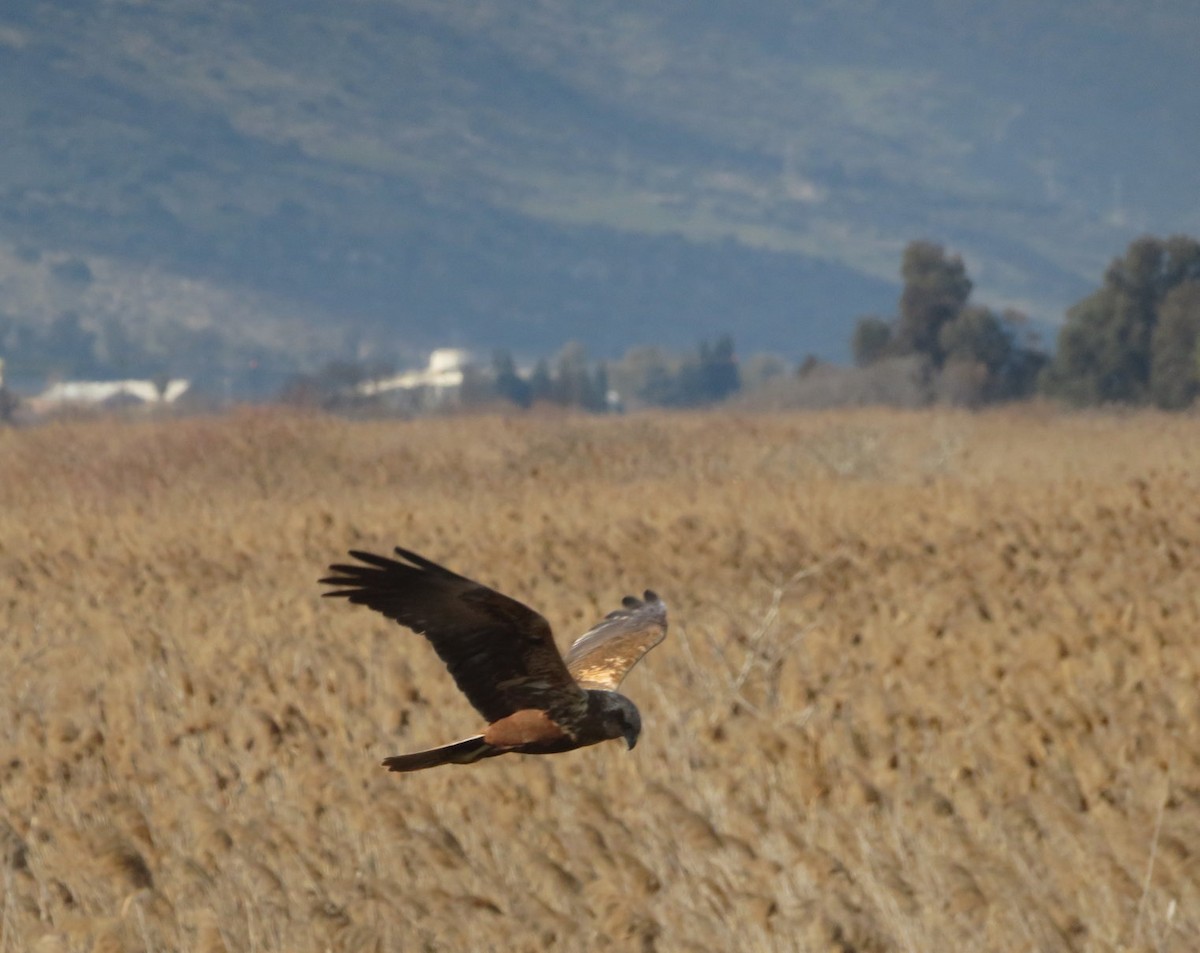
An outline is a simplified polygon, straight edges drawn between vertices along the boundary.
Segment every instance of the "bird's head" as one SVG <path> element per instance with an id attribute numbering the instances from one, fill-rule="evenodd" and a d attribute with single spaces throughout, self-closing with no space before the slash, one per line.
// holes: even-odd
<path id="1" fill-rule="evenodd" d="M 627 750 L 632 750 L 636 745 L 641 733 L 641 724 L 640 713 L 635 709 L 633 709 L 631 718 L 626 721 L 623 728 L 623 736 L 627 744 Z"/>
<path id="2" fill-rule="evenodd" d="M 612 738 L 624 738 L 630 751 L 636 744 L 641 732 L 641 720 L 639 711 L 629 699 L 615 692 L 605 692 L 604 705 L 604 717 L 608 735 Z"/>

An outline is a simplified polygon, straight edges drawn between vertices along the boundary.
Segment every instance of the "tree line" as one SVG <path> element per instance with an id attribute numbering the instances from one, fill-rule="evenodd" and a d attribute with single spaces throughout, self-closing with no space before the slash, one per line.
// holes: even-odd
<path id="1" fill-rule="evenodd" d="M 858 377 L 809 358 L 785 375 L 782 361 L 777 362 L 782 384 L 799 393 L 819 387 L 827 394 L 835 381 L 838 402 L 948 403 L 972 406 L 1044 396 L 1078 406 L 1112 403 L 1151 404 L 1170 410 L 1191 406 L 1200 394 L 1200 242 L 1185 236 L 1162 238 L 1148 236 L 1137 239 L 1106 269 L 1101 287 L 1067 310 L 1053 353 L 1047 353 L 1027 316 L 1013 309 L 998 311 L 972 300 L 973 285 L 962 258 L 930 240 L 911 241 L 903 251 L 900 270 L 902 288 L 894 317 L 870 315 L 857 319 L 849 342 Z M 712 404 L 742 392 L 746 383 L 730 335 L 701 343 L 693 354 L 675 360 L 654 346 L 634 348 L 615 364 L 598 364 L 590 371 L 581 345 L 568 345 L 555 363 L 540 361 L 529 378 L 520 377 L 508 352 L 494 355 L 493 394 L 524 407 L 539 400 L 600 410 L 614 406 L 604 395 L 615 392 L 630 404 L 676 407 Z"/>
<path id="2" fill-rule="evenodd" d="M 1189 407 L 1200 393 L 1200 242 L 1182 235 L 1163 239 L 1146 236 L 1132 242 L 1124 255 L 1114 260 L 1105 273 L 1102 286 L 1069 309 L 1059 336 L 1057 352 L 1042 377 L 1043 392 L 1081 406 L 1108 403 L 1153 404 L 1168 410 Z"/>
<path id="3" fill-rule="evenodd" d="M 1081 406 L 1118 402 L 1177 408 L 1190 406 L 1200 394 L 1200 244 L 1189 237 L 1139 238 L 1106 270 L 1101 287 L 1068 310 L 1053 354 L 1046 352 L 1026 315 L 1012 309 L 998 311 L 973 300 L 973 284 L 962 258 L 930 240 L 911 241 L 903 251 L 900 269 L 902 287 L 894 316 L 867 315 L 856 320 L 849 342 L 855 368 L 840 368 L 809 357 L 790 369 L 781 358 L 764 354 L 741 363 L 730 334 L 699 343 L 693 352 L 679 356 L 653 346 L 634 346 L 619 360 L 592 362 L 578 341 L 522 370 L 509 350 L 495 350 L 489 364 L 469 368 L 458 402 L 462 406 L 550 404 L 599 412 L 643 406 L 684 407 L 711 405 L 743 393 L 784 395 L 774 406 L 825 406 L 878 403 L 918 406 L 936 402 L 972 406 L 1044 396 Z M 338 406 L 347 384 L 362 379 L 367 370 L 334 363 L 325 373 L 305 378 L 322 403 Z"/>
<path id="4" fill-rule="evenodd" d="M 676 356 L 654 346 L 636 346 L 615 362 L 591 362 L 582 343 L 569 343 L 555 356 L 521 370 L 509 350 L 496 350 L 489 364 L 468 369 L 458 402 L 465 407 L 504 402 L 524 408 L 540 403 L 600 412 L 641 406 L 688 407 L 714 404 L 767 383 L 779 391 L 791 388 L 794 406 L 892 402 L 912 407 L 937 401 L 973 406 L 1043 395 L 1079 406 L 1110 403 L 1149 404 L 1168 409 L 1189 408 L 1200 395 L 1200 242 L 1186 236 L 1137 238 L 1106 270 L 1100 287 L 1067 310 L 1053 355 L 1043 349 L 1026 316 L 1014 310 L 997 311 L 972 300 L 973 285 L 962 258 L 930 240 L 911 241 L 903 251 L 900 269 L 902 285 L 895 316 L 866 315 L 856 320 L 849 343 L 858 374 L 808 358 L 790 371 L 783 359 L 761 354 L 746 364 L 740 363 L 730 334 L 699 343 L 693 352 Z M 104 328 L 104 340 L 83 328 L 76 314 L 66 313 L 37 340 L 21 340 L 18 350 L 39 351 L 86 363 L 102 350 L 128 359 L 137 353 L 113 326 Z M 334 361 L 318 373 L 294 376 L 281 395 L 284 400 L 340 408 L 354 401 L 355 386 L 387 369 Z M 8 340 L 21 331 L 1 314 L 0 330 Z M 0 419 L 12 415 L 13 401 L 0 401 Z"/>
<path id="5" fill-rule="evenodd" d="M 903 285 L 896 317 L 887 319 L 875 315 L 860 317 L 852 333 L 851 348 L 856 365 L 866 368 L 893 359 L 914 359 L 931 396 L 937 393 L 951 395 L 954 403 L 977 404 L 1016 399 L 1030 395 L 1047 360 L 1024 314 L 1011 310 L 1000 313 L 970 300 L 973 286 L 960 256 L 948 254 L 941 245 L 922 240 L 909 243 L 904 252 L 901 267 Z"/>
<path id="6" fill-rule="evenodd" d="M 701 341 L 694 353 L 677 359 L 655 347 L 633 347 L 619 362 L 590 364 L 583 345 L 575 341 L 565 346 L 553 363 L 541 358 L 526 377 L 518 372 L 510 351 L 500 349 L 493 354 L 490 378 L 477 389 L 468 387 L 463 400 L 481 402 L 497 396 L 524 408 L 539 402 L 597 410 L 611 410 L 631 404 L 670 407 L 701 406 L 718 402 L 741 390 L 741 377 L 732 337 L 724 334 L 713 342 Z"/>
<path id="7" fill-rule="evenodd" d="M 1071 307 L 1060 330 L 1054 355 L 1047 355 L 1029 329 L 1027 317 L 1015 311 L 997 313 L 969 301 L 972 285 L 960 256 L 951 256 L 939 245 L 926 241 L 911 242 L 904 251 L 901 273 L 904 282 L 897 317 L 889 321 L 871 315 L 858 320 L 852 336 L 852 350 L 858 366 L 870 366 L 894 357 L 917 356 L 928 374 L 970 404 L 1009 400 L 1040 394 L 1080 407 L 1110 403 L 1151 404 L 1168 410 L 1189 407 L 1200 394 L 1200 242 L 1185 236 L 1162 238 L 1147 236 L 1137 239 L 1106 270 L 1101 287 Z"/>

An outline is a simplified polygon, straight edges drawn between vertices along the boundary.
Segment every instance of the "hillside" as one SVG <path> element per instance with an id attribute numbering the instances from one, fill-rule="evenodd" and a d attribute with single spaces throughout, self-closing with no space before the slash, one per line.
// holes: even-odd
<path id="1" fill-rule="evenodd" d="M 77 314 L 84 333 L 73 353 L 91 348 L 93 365 L 227 371 L 253 361 L 265 373 L 353 353 L 403 359 L 437 343 L 544 353 L 575 337 L 602 357 L 648 341 L 676 347 L 731 329 L 742 348 L 842 357 L 854 315 L 893 308 L 900 248 L 925 235 L 964 252 L 984 301 L 1022 307 L 1048 321 L 1096 282 L 1107 260 L 1138 232 L 1200 231 L 1197 190 L 1200 13 L 1185 3 L 1060 3 L 1052 13 L 1033 3 L 810 4 L 802 15 L 789 3 L 664 3 L 638 13 L 608 1 L 547 6 L 371 0 L 337 7 L 301 0 L 282 9 L 230 0 L 81 5 L 51 0 L 6 4 L 0 22 L 0 282 L 0 347 L 13 368 L 40 374 L 21 354 L 63 314 Z"/>

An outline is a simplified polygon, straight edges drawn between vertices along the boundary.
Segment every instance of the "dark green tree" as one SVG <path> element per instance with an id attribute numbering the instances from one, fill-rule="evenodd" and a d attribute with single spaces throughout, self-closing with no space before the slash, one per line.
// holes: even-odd
<path id="1" fill-rule="evenodd" d="M 856 365 L 865 368 L 890 358 L 917 359 L 924 375 L 942 399 L 972 404 L 1023 397 L 1033 392 L 1046 359 L 1038 343 L 1025 332 L 1027 317 L 1017 312 L 996 313 L 986 307 L 968 304 L 973 286 L 960 256 L 947 254 L 942 246 L 928 241 L 913 241 L 905 248 L 901 270 L 904 281 L 897 318 L 890 322 L 873 314 L 858 318 L 850 342 Z"/>
<path id="2" fill-rule="evenodd" d="M 957 317 L 970 296 L 972 285 L 960 256 L 948 256 L 941 245 L 927 241 L 911 241 L 904 252 L 901 270 L 904 286 L 900 301 L 899 314 L 894 333 L 898 354 L 922 354 L 940 367 L 945 357 L 940 338 L 942 328 Z"/>
<path id="3" fill-rule="evenodd" d="M 1163 298 L 1151 344 L 1150 396 L 1156 405 L 1165 409 L 1181 409 L 1190 406 L 1200 393 L 1200 281 L 1190 280 L 1176 286 Z"/>
<path id="4" fill-rule="evenodd" d="M 991 375 L 997 372 L 1009 361 L 1013 347 L 1012 336 L 1004 327 L 1000 318 L 988 308 L 976 305 L 964 307 L 957 317 L 942 326 L 939 336 L 939 347 L 947 359 L 954 357 L 972 360 L 985 366 Z"/>
<path id="5" fill-rule="evenodd" d="M 1103 345 L 1103 329 L 1110 324 L 1108 296 L 1101 292 L 1097 292 L 1068 309 L 1065 322 L 1059 333 L 1056 354 L 1044 373 L 1040 386 L 1044 392 L 1077 405 L 1088 405 L 1098 403 L 1105 398 L 1101 388 L 1101 367 L 1107 349 Z"/>
<path id="6" fill-rule="evenodd" d="M 851 341 L 851 349 L 855 364 L 859 367 L 865 367 L 876 362 L 887 355 L 892 344 L 893 331 L 891 322 L 875 315 L 865 315 L 860 317 L 856 323 Z"/>
<path id="7" fill-rule="evenodd" d="M 732 336 L 725 334 L 718 338 L 714 344 L 710 345 L 706 342 L 702 342 L 699 347 L 698 378 L 698 402 L 705 403 L 723 400 L 740 389 L 740 376 Z"/>
<path id="8" fill-rule="evenodd" d="M 1188 236 L 1173 236 L 1166 239 L 1144 236 L 1132 242 L 1123 257 L 1114 260 L 1106 272 L 1104 284 L 1107 289 L 1127 295 L 1149 323 L 1154 323 L 1150 313 L 1171 289 L 1184 282 L 1200 279 L 1200 243 Z"/>
<path id="9" fill-rule="evenodd" d="M 1146 236 L 1131 243 L 1124 256 L 1113 261 L 1106 272 L 1103 286 L 1068 310 L 1066 321 L 1060 333 L 1058 352 L 1043 378 L 1043 388 L 1050 394 L 1083 404 L 1113 401 L 1141 402 L 1151 394 L 1152 343 L 1164 300 L 1173 289 L 1186 282 L 1200 280 L 1200 243 L 1182 235 L 1164 240 Z"/>
<path id="10" fill-rule="evenodd" d="M 525 380 L 518 374 L 511 353 L 506 350 L 500 349 L 493 352 L 492 367 L 495 390 L 498 396 L 522 408 L 528 407 L 532 401 L 531 387 L 529 382 Z"/>
<path id="11" fill-rule="evenodd" d="M 586 351 L 582 343 L 573 340 L 563 347 L 556 361 L 553 388 L 556 402 L 566 406 L 594 409 L 602 405 L 602 398 L 598 400 L 595 390 L 595 383 L 588 367 Z"/>

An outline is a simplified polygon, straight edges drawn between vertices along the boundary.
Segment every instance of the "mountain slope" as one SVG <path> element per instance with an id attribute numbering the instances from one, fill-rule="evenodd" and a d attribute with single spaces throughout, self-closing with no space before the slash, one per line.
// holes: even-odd
<path id="1" fill-rule="evenodd" d="M 668 2 L 639 11 L 605 0 L 549 5 L 366 0 L 350 4 L 167 1 L 83 6 L 54 0 L 9 4 L 0 15 L 0 281 L 0 349 L 19 367 L 22 342 L 71 311 L 98 336 L 97 353 L 203 372 L 255 359 L 284 369 L 351 352 L 406 356 L 441 342 L 546 353 L 572 337 L 607 356 L 641 341 L 678 346 L 729 329 L 742 347 L 841 357 L 856 313 L 892 308 L 900 249 L 912 237 L 932 237 L 964 252 L 983 301 L 1022 306 L 1049 320 L 1096 281 L 1106 261 L 1139 231 L 1200 231 L 1200 211 L 1188 201 L 1200 185 L 1196 40 L 1200 18 L 1186 3 L 1067 2 L 1048 12 L 1031 3 L 815 3 Z M 84 280 L 63 280 L 72 261 L 88 265 Z"/>

